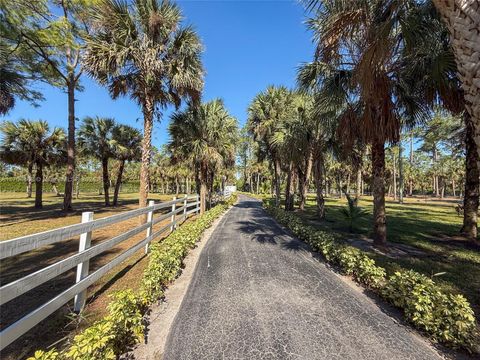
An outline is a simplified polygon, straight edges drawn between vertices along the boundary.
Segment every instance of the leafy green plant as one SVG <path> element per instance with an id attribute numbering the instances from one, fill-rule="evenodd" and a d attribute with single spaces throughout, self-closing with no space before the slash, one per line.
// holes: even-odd
<path id="1" fill-rule="evenodd" d="M 28 358 L 27 360 L 54 360 L 58 359 L 59 355 L 59 354 L 55 349 L 51 349 L 51 350 L 47 352 L 40 350 L 35 352 L 34 355 L 34 356 Z"/>
<path id="2" fill-rule="evenodd" d="M 349 224 L 349 232 L 353 232 L 355 228 L 355 226 L 358 221 L 366 216 L 366 211 L 358 206 L 355 199 L 352 199 L 347 193 L 348 206 L 341 209 L 341 213 Z"/>
<path id="3" fill-rule="evenodd" d="M 410 269 L 409 271 L 397 272 L 389 278 L 382 292 L 383 296 L 396 306 L 402 308 L 407 319 L 419 328 L 429 333 L 434 340 L 458 346 L 472 347 L 476 328 L 474 313 L 468 302 L 462 295 L 446 294 L 441 292 L 433 280 Z"/>

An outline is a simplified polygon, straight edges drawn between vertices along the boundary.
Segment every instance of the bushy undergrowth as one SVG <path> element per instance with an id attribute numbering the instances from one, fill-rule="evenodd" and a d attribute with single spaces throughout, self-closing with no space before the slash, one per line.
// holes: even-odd
<path id="1" fill-rule="evenodd" d="M 194 221 L 181 226 L 162 241 L 152 245 L 150 255 L 149 263 L 144 273 L 140 290 L 135 294 L 131 289 L 119 291 L 112 295 L 112 300 L 108 307 L 108 314 L 103 318 L 74 337 L 69 346 L 63 352 L 53 349 L 47 352 L 38 351 L 28 360 L 47 360 L 72 359 L 76 360 L 115 359 L 130 349 L 143 338 L 144 330 L 144 317 L 150 305 L 162 298 L 166 287 L 179 275 L 184 259 L 190 249 L 194 248 L 205 230 L 212 225 L 213 221 L 218 217 L 236 201 L 236 195 L 232 195 L 227 202 L 217 205 Z"/>
<path id="2" fill-rule="evenodd" d="M 27 184 L 27 180 L 20 177 L 6 177 L 4 178 L 0 178 L 0 192 L 17 192 L 21 193 L 26 192 Z M 100 189 L 104 189 L 101 180 L 86 178 L 80 181 L 79 185 L 81 193 L 90 192 L 97 193 Z M 126 181 L 122 183 L 120 191 L 122 193 L 133 193 L 138 192 L 139 181 Z M 44 179 L 43 186 L 43 192 L 53 192 L 52 184 L 46 179 Z M 63 182 L 59 181 L 57 184 L 58 190 L 63 190 Z M 32 184 L 32 190 L 35 194 L 35 181 Z"/>
<path id="3" fill-rule="evenodd" d="M 469 303 L 464 296 L 442 292 L 439 286 L 431 279 L 412 270 L 399 272 L 387 277 L 384 268 L 376 265 L 374 259 L 370 258 L 366 252 L 345 244 L 337 235 L 317 229 L 312 226 L 307 225 L 295 214 L 273 206 L 270 201 L 265 201 L 265 207 L 279 222 L 291 230 L 297 237 L 306 242 L 316 251 L 320 252 L 328 262 L 337 266 L 346 274 L 351 276 L 358 282 L 372 289 L 385 299 L 397 307 L 402 309 L 408 321 L 427 334 L 434 340 L 453 347 L 460 347 L 472 352 L 475 340 L 479 337 L 476 333 L 477 328 L 473 311 Z"/>

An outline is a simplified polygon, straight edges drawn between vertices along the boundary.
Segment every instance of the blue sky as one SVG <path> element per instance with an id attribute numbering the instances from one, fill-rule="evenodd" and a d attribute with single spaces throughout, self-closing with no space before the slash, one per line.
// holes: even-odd
<path id="1" fill-rule="evenodd" d="M 300 63 L 311 60 L 313 52 L 310 34 L 303 23 L 305 19 L 304 9 L 295 1 L 210 1 L 191 0 L 178 2 L 183 11 L 187 23 L 193 25 L 201 37 L 205 47 L 203 58 L 206 74 L 204 94 L 204 101 L 218 97 L 222 98 L 230 112 L 243 125 L 246 119 L 246 109 L 253 96 L 271 84 L 294 87 L 296 70 Z M 128 98 L 112 101 L 106 90 L 98 85 L 92 80 L 84 76 L 81 81 L 85 91 L 77 93 L 76 112 L 77 118 L 96 115 L 114 117 L 117 121 L 142 128 L 140 108 Z M 22 118 L 47 120 L 50 124 L 66 128 L 67 118 L 67 96 L 61 90 L 46 86 L 37 86 L 44 94 L 46 99 L 37 109 L 25 102 L 19 101 L 14 109 L 4 118 L 11 120 Z M 168 116 L 171 110 L 166 110 L 161 122 L 155 124 L 153 143 L 157 147 L 168 141 Z"/>

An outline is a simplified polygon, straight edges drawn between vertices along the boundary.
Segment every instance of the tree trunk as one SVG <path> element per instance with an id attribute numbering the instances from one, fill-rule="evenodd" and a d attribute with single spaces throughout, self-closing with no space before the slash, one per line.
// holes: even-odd
<path id="1" fill-rule="evenodd" d="M 289 167 L 289 171 L 288 171 L 286 188 L 285 195 L 285 210 L 288 211 L 293 211 L 294 207 L 294 191 L 295 187 L 294 186 L 295 168 L 293 162 L 290 162 Z"/>
<path id="2" fill-rule="evenodd" d="M 199 176 L 200 188 L 200 214 L 203 214 L 206 210 L 206 204 L 207 184 L 207 180 L 208 174 L 206 165 L 202 164 L 201 167 Z"/>
<path id="3" fill-rule="evenodd" d="M 256 185 L 256 194 L 259 194 L 260 186 L 259 188 L 260 178 L 260 174 L 261 173 L 257 172 Z"/>
<path id="4" fill-rule="evenodd" d="M 102 171 L 103 189 L 105 206 L 110 206 L 109 193 L 109 187 L 110 183 L 109 181 L 108 162 L 108 158 L 103 158 L 102 161 Z"/>
<path id="5" fill-rule="evenodd" d="M 456 197 L 456 185 L 455 180 L 456 179 L 452 178 L 452 193 L 453 197 Z"/>
<path id="6" fill-rule="evenodd" d="M 346 194 L 349 194 L 350 193 L 350 189 L 351 175 L 349 172 L 347 176 L 346 190 Z"/>
<path id="7" fill-rule="evenodd" d="M 473 124 L 470 119 L 467 113 L 464 117 L 466 128 L 466 134 L 465 138 L 466 144 L 466 167 L 465 184 L 464 207 L 464 215 L 462 233 L 474 242 L 479 242 L 477 228 L 477 215 L 479 206 L 480 186 L 480 170 L 478 165 L 479 161 L 479 156 L 476 150 L 476 145 L 473 138 L 474 132 Z"/>
<path id="8" fill-rule="evenodd" d="M 68 101 L 68 125 L 67 148 L 67 164 L 63 208 L 64 211 L 71 211 L 72 209 L 73 186 L 75 169 L 75 89 L 76 83 L 74 74 L 72 72 L 68 77 L 67 87 Z"/>
<path id="9" fill-rule="evenodd" d="M 147 98 L 143 104 L 144 126 L 144 135 L 142 145 L 142 159 L 140 175 L 139 203 L 139 207 L 142 208 L 147 206 L 147 201 L 149 190 L 149 169 L 151 154 L 151 142 L 153 126 L 153 120 L 154 104 L 153 99 Z M 147 214 L 143 214 L 145 215 L 140 216 L 140 223 L 142 224 L 146 222 L 147 218 Z"/>
<path id="10" fill-rule="evenodd" d="M 317 215 L 319 219 L 325 219 L 325 202 L 323 194 L 323 157 L 320 153 L 315 160 L 314 176 L 316 191 Z"/>
<path id="11" fill-rule="evenodd" d="M 404 183 L 403 164 L 403 149 L 402 144 L 400 141 L 399 150 L 399 155 L 398 159 L 399 165 L 399 203 L 403 204 L 404 190 Z"/>
<path id="12" fill-rule="evenodd" d="M 43 204 L 42 205 L 43 187 L 43 166 L 41 163 L 37 163 L 36 165 L 35 186 L 36 186 L 35 193 L 35 208 L 42 208 Z"/>
<path id="13" fill-rule="evenodd" d="M 372 187 L 374 210 L 373 208 L 374 225 L 373 229 L 374 237 L 374 245 L 378 247 L 387 247 L 387 229 L 386 222 L 385 199 L 385 184 L 384 180 L 385 166 L 385 156 L 384 141 L 377 139 L 376 138 L 372 145 L 372 159 L 373 181 Z"/>
<path id="14" fill-rule="evenodd" d="M 357 171 L 356 191 L 356 196 L 357 200 L 361 197 L 362 193 L 362 170 L 360 167 Z"/>
<path id="15" fill-rule="evenodd" d="M 120 160 L 115 187 L 114 192 L 113 202 L 113 206 L 118 206 L 118 197 L 122 181 L 123 173 L 125 164 L 125 160 Z"/>
<path id="16" fill-rule="evenodd" d="M 28 167 L 27 184 L 27 198 L 31 198 L 32 196 L 32 191 L 33 173 L 33 163 L 29 163 Z"/>
<path id="17" fill-rule="evenodd" d="M 453 52 L 455 57 L 459 77 L 461 81 L 464 92 L 465 107 L 467 112 L 470 117 L 473 129 L 472 138 L 476 144 L 477 158 L 477 167 L 480 167 L 480 74 L 479 60 L 478 56 L 479 52 L 478 41 L 480 37 L 480 27 L 479 23 L 480 13 L 480 3 L 475 0 L 432 0 L 435 6 L 449 29 Z"/>
<path id="18" fill-rule="evenodd" d="M 397 179 L 396 159 L 395 153 L 393 149 L 392 148 L 393 154 L 393 198 L 395 202 L 397 199 L 397 182 L 396 177 Z"/>
<path id="19" fill-rule="evenodd" d="M 277 158 L 274 161 L 274 172 L 275 192 L 275 196 L 276 198 L 275 203 L 278 208 L 280 205 L 280 195 L 281 197 L 280 188 L 280 177 L 281 175 L 280 162 Z"/>
<path id="20" fill-rule="evenodd" d="M 299 173 L 299 182 L 300 198 L 299 209 L 303 211 L 305 207 L 307 197 L 308 187 L 308 182 L 311 174 L 313 162 L 313 149 L 310 147 L 307 154 L 305 172 L 304 172 L 301 177 Z"/>
<path id="21" fill-rule="evenodd" d="M 76 199 L 78 199 L 79 198 L 80 188 L 79 189 L 81 177 L 80 175 L 77 175 L 75 180 L 76 182 L 76 190 L 75 188 Z"/>

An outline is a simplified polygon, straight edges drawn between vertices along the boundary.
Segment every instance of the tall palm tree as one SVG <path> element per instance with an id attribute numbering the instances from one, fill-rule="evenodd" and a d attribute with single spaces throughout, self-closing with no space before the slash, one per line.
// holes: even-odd
<path id="1" fill-rule="evenodd" d="M 277 207 L 280 202 L 281 150 L 282 145 L 279 136 L 282 132 L 284 123 L 289 119 L 294 118 L 294 114 L 295 108 L 293 104 L 294 100 L 294 94 L 284 86 L 269 86 L 265 91 L 258 94 L 252 101 L 248 109 L 248 119 L 247 126 L 250 132 L 259 143 L 260 141 L 273 164 L 276 200 Z"/>
<path id="2" fill-rule="evenodd" d="M 470 119 L 472 130 L 472 134 L 476 145 L 477 157 L 477 167 L 480 168 L 480 95 L 480 69 L 478 66 L 478 54 L 479 50 L 478 45 L 480 41 L 480 7 L 477 0 L 431 0 L 449 30 L 452 48 L 457 68 L 457 75 L 460 80 L 464 95 L 465 109 Z M 329 4 L 330 0 L 301 0 L 308 8 L 313 10 L 322 11 L 324 6 Z M 409 0 L 403 0 L 398 2 L 396 6 L 406 6 L 419 5 Z M 427 33 L 431 30 L 425 27 L 423 30 Z M 427 7 L 431 1 L 427 1 L 426 3 Z"/>
<path id="3" fill-rule="evenodd" d="M 102 167 L 102 174 L 105 206 L 110 206 L 109 191 L 110 184 L 108 167 L 109 159 L 114 157 L 114 147 L 113 132 L 116 125 L 114 119 L 110 118 L 102 118 L 98 116 L 94 118 L 90 117 L 86 117 L 83 121 L 78 131 L 78 140 L 79 146 L 83 149 L 85 153 L 96 158 L 101 161 Z"/>
<path id="4" fill-rule="evenodd" d="M 121 124 L 114 127 L 112 131 L 112 139 L 114 156 L 119 162 L 119 166 L 115 186 L 113 200 L 113 206 L 118 206 L 118 196 L 122 180 L 124 168 L 127 161 L 141 161 L 141 149 L 142 137 L 140 131 L 130 126 Z"/>
<path id="5" fill-rule="evenodd" d="M 181 100 L 186 98 L 198 102 L 203 88 L 203 70 L 201 61 L 202 43 L 191 26 L 181 26 L 182 15 L 178 6 L 168 0 L 137 0 L 130 6 L 126 0 L 101 0 L 95 11 L 94 18 L 98 31 L 86 40 L 87 49 L 84 64 L 88 72 L 98 80 L 100 84 L 107 86 L 113 98 L 123 95 L 128 95 L 142 107 L 144 122 L 139 204 L 141 208 L 146 206 L 149 189 L 149 167 L 151 156 L 151 141 L 154 116 L 160 116 L 160 110 L 171 104 L 180 107 Z"/>
<path id="6" fill-rule="evenodd" d="M 471 120 L 472 133 L 476 144 L 477 155 L 477 167 L 480 168 L 480 73 L 479 60 L 478 58 L 480 38 L 480 6 L 477 0 L 432 0 L 446 25 L 447 25 L 450 35 L 452 47 L 458 71 L 458 76 L 461 81 L 462 88 L 464 92 L 465 109 Z"/>
<path id="7" fill-rule="evenodd" d="M 234 167 L 235 158 L 235 146 L 238 135 L 238 127 L 236 119 L 229 114 L 221 100 L 217 99 L 197 106 L 189 106 L 186 110 L 174 113 L 171 117 L 171 122 L 169 126 L 170 139 L 169 148 L 175 155 L 184 160 L 189 160 L 194 162 L 200 187 L 201 213 L 205 212 L 206 206 L 207 186 L 211 183 L 216 171 L 222 168 Z"/>
<path id="8" fill-rule="evenodd" d="M 424 23 L 423 27 L 429 30 L 422 36 L 415 37 L 407 51 L 403 55 L 409 65 L 403 69 L 402 79 L 406 85 L 415 88 L 423 96 L 424 102 L 434 107 L 440 102 L 451 114 L 463 115 L 465 131 L 461 134 L 465 144 L 465 164 L 466 176 L 464 198 L 464 219 L 462 231 L 472 241 L 477 242 L 477 214 L 479 206 L 480 182 L 479 172 L 480 168 L 480 160 L 475 141 L 475 126 L 472 118 L 466 107 L 463 87 L 458 74 L 457 65 L 447 29 L 441 22 L 431 3 L 427 2 L 419 7 L 419 23 Z"/>
<path id="9" fill-rule="evenodd" d="M 17 165 L 28 167 L 30 173 L 35 165 L 36 170 L 35 179 L 35 207 L 40 209 L 43 205 L 42 200 L 44 175 L 43 171 L 45 167 L 60 163 L 65 160 L 66 156 L 65 148 L 66 144 L 66 139 L 64 131 L 59 128 L 55 128 L 51 131 L 47 121 L 39 121 L 21 120 L 17 123 L 7 121 L 3 122 L 0 127 L 0 131 L 3 136 L 0 149 L 0 158 L 7 163 Z"/>
<path id="10" fill-rule="evenodd" d="M 421 102 L 414 92 L 407 91 L 400 76 L 400 71 L 405 64 L 402 52 L 416 36 L 420 36 L 425 29 L 417 24 L 415 1 L 392 2 L 384 0 L 373 0 L 354 2 L 339 0 L 325 0 L 309 23 L 317 43 L 315 62 L 326 64 L 327 76 L 321 83 L 325 93 L 333 92 L 343 94 L 337 98 L 330 95 L 325 98 L 333 104 L 343 101 L 343 108 L 339 118 L 344 140 L 352 146 L 354 140 L 359 138 L 364 142 L 371 145 L 372 167 L 372 187 L 374 198 L 374 242 L 376 246 L 385 247 L 387 236 L 385 201 L 385 142 L 398 143 L 401 126 L 400 118 L 405 118 L 411 124 L 419 120 L 420 116 L 425 113 Z"/>

